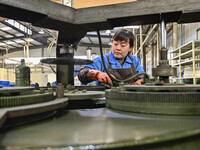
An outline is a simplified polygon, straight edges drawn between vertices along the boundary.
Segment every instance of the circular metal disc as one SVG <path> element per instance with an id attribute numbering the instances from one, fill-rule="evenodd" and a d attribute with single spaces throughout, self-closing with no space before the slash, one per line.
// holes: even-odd
<path id="1" fill-rule="evenodd" d="M 158 150 L 172 150 L 178 149 L 182 150 L 186 149 L 197 150 L 200 145 L 200 116 L 176 116 L 156 115 L 132 113 L 112 110 L 104 108 L 105 109 L 91 109 L 67 110 L 62 115 L 58 115 L 48 120 L 40 121 L 40 122 L 14 128 L 10 130 L 1 130 L 0 135 L 1 138 L 0 143 L 2 149 L 30 149 L 39 150 L 43 149 L 45 150 L 49 149 L 53 150 L 64 149 L 74 149 L 78 150 L 83 149 L 99 149 L 136 150 L 147 150 L 151 149 Z"/>
<path id="2" fill-rule="evenodd" d="M 186 115 L 200 115 L 200 92 L 177 92 L 161 91 L 157 92 L 153 91 L 147 92 L 129 91 L 123 90 L 125 91 L 119 91 L 115 90 L 106 90 L 106 105 L 111 108 L 119 110 L 134 112 L 144 113 L 159 114 L 165 114 Z"/>
<path id="3" fill-rule="evenodd" d="M 4 94 L 17 93 L 23 93 L 34 89 L 34 87 L 28 87 L 22 86 L 24 87 L 6 87 L 0 88 L 0 94 Z"/>
<path id="4" fill-rule="evenodd" d="M 93 62 L 92 60 L 84 59 L 79 59 L 62 57 L 63 58 L 53 58 L 43 59 L 39 60 L 41 61 L 41 63 L 53 64 L 62 65 L 66 65 L 70 64 L 77 65 L 92 64 Z"/>
<path id="5" fill-rule="evenodd" d="M 176 85 L 171 84 L 171 85 L 143 85 L 137 86 L 139 85 L 126 85 L 122 87 L 117 88 L 117 90 L 121 88 L 122 88 L 128 91 L 134 91 L 149 92 L 153 91 L 164 92 L 199 92 L 200 90 L 200 85 Z"/>
<path id="6" fill-rule="evenodd" d="M 69 100 L 85 100 L 97 98 L 101 98 L 105 97 L 105 92 L 103 91 L 87 91 L 83 93 L 82 91 L 77 91 L 75 92 L 71 91 L 67 91 L 69 92 L 65 92 L 64 95 L 66 98 L 67 96 Z"/>

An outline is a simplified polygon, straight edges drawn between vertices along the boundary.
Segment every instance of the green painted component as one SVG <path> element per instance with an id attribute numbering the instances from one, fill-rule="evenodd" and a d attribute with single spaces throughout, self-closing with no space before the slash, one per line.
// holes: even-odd
<path id="1" fill-rule="evenodd" d="M 0 133 L 0 148 L 7 150 L 15 149 L 44 150 L 49 150 L 80 149 L 109 149 L 152 150 L 198 150 L 200 146 L 200 116 L 183 116 L 161 115 L 141 114 L 111 110 L 106 108 L 94 109 L 70 110 L 66 111 L 59 116 L 56 116 L 50 119 L 11 129 L 12 130 L 2 130 Z"/>
<path id="2" fill-rule="evenodd" d="M 114 109 L 125 111 L 133 112 L 146 113 L 155 114 L 186 115 L 200 115 L 200 92 L 144 92 L 124 91 L 110 90 L 106 90 L 106 103 L 107 107 Z"/>
<path id="3" fill-rule="evenodd" d="M 31 93 L 30 93 L 26 95 L 14 96 L 0 97 L 0 108 L 8 107 L 12 107 L 26 105 L 34 104 L 39 103 L 50 101 L 55 99 L 54 94 L 53 96 L 53 92 L 43 93 L 33 92 Z"/>
<path id="4" fill-rule="evenodd" d="M 30 86 L 30 67 L 26 66 L 23 58 L 21 61 L 21 64 L 16 67 L 15 70 L 16 82 L 16 86 Z"/>

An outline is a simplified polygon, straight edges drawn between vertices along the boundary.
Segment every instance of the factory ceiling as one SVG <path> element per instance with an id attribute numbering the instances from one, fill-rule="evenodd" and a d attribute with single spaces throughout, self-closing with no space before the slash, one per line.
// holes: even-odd
<path id="1" fill-rule="evenodd" d="M 9 27 L 12 29 L 6 31 L 0 30 L 2 33 L 0 39 L 0 45 L 7 47 L 11 52 L 23 48 L 23 42 L 30 40 L 30 48 L 36 48 L 47 46 L 57 35 L 54 30 L 59 31 L 58 38 L 58 44 L 68 43 L 75 44 L 79 43 L 86 47 L 89 44 L 94 47 L 98 46 L 98 42 L 95 31 L 98 30 L 103 30 L 112 29 L 115 27 L 127 25 L 140 25 L 160 23 L 160 17 L 164 18 L 166 22 L 174 22 L 183 23 L 200 21 L 199 0 L 185 1 L 181 0 L 171 1 L 160 0 L 159 3 L 155 0 L 141 1 L 118 4 L 104 6 L 79 9 L 76 9 L 55 3 L 48 0 L 42 0 L 44 1 L 36 0 L 32 1 L 28 0 L 2 0 L 0 3 L 0 16 L 7 18 L 28 22 L 29 24 L 23 22 L 15 21 L 22 25 L 19 26 L 24 26 L 24 31 L 23 31 L 16 27 L 7 20 L 2 19 L 0 23 L 0 27 Z M 101 32 L 103 40 L 103 47 L 109 47 L 110 39 L 113 33 L 107 33 Z M 41 29 L 37 27 L 42 27 L 43 34 L 39 33 Z M 23 41 L 15 42 L 19 39 Z M 46 28 L 51 29 L 51 30 L 44 29 Z M 29 29 L 31 33 L 28 33 Z"/>
<path id="2" fill-rule="evenodd" d="M 159 2 L 155 0 L 145 0 L 134 2 L 95 7 L 79 9 L 76 9 L 55 3 L 48 0 L 36 0 L 32 1 L 28 0 L 2 0 L 0 3 L 0 13 L 2 17 L 14 19 L 31 23 L 35 26 L 39 26 L 45 28 L 52 29 L 60 31 L 58 41 L 59 44 L 67 43 L 76 45 L 79 40 L 85 36 L 87 32 L 99 30 L 104 30 L 111 29 L 115 27 L 129 25 L 139 25 L 160 23 L 160 16 L 167 22 L 174 22 L 183 23 L 200 21 L 199 0 L 187 0 L 189 1 L 181 0 L 172 1 L 160 0 Z"/>
<path id="3" fill-rule="evenodd" d="M 25 42 L 29 42 L 29 48 L 30 50 L 34 49 L 43 48 L 47 48 L 52 41 L 57 38 L 57 34 L 55 30 L 51 30 L 34 26 L 29 23 L 14 20 L 10 19 L 1 18 L 0 23 L 0 50 L 3 54 L 6 53 L 5 49 L 8 49 L 9 53 L 16 51 L 23 51 L 25 44 Z M 88 32 L 85 37 L 83 37 L 80 41 L 79 46 L 90 47 L 98 47 L 98 40 L 96 32 Z M 109 30 L 105 31 L 101 31 L 101 36 L 104 49 L 110 47 L 110 41 L 114 31 L 112 30 Z"/>

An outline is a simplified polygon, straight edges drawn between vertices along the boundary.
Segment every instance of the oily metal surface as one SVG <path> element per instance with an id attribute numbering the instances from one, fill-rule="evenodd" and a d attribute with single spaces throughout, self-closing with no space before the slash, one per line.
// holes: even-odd
<path id="1" fill-rule="evenodd" d="M 159 114 L 165 114 L 184 115 L 200 115 L 200 92 L 165 92 L 147 92 L 125 91 L 121 91 L 115 90 L 111 89 L 113 90 L 106 90 L 106 105 L 111 108 L 119 110 L 134 112 L 144 113 Z"/>
<path id="2" fill-rule="evenodd" d="M 68 58 L 49 58 L 47 59 L 43 59 L 39 60 L 42 62 L 40 63 L 54 64 L 61 65 L 65 65 L 72 64 L 77 65 L 92 64 L 93 62 L 92 60 L 82 59 Z"/>
<path id="3" fill-rule="evenodd" d="M 154 115 L 140 114 L 117 111 L 110 110 L 106 108 L 102 108 L 100 109 L 91 109 L 73 110 L 67 111 L 62 115 L 52 119 L 10 129 L 11 130 L 5 130 L 0 132 L 0 142 L 1 148 L 10 149 L 24 149 L 26 148 L 30 150 L 47 149 L 57 150 L 62 148 L 69 149 L 94 149 L 113 148 L 117 149 L 122 148 L 126 149 L 131 147 L 140 149 L 139 148 L 144 145 L 148 150 L 151 143 L 151 147 L 158 145 L 162 148 L 162 146 L 167 147 L 164 149 L 174 149 L 173 145 L 166 144 L 163 142 L 176 141 L 182 142 L 180 139 L 200 134 L 200 116 L 176 116 Z M 192 148 L 197 147 L 200 145 L 199 139 L 193 139 Z M 179 142 L 174 142 L 179 149 L 184 149 L 188 141 L 183 141 L 183 145 L 177 145 Z M 163 145 L 159 145 L 159 143 L 163 143 Z"/>
<path id="4" fill-rule="evenodd" d="M 105 97 L 105 92 L 103 91 L 77 91 L 79 90 L 75 91 L 75 90 L 73 91 L 66 91 L 64 94 L 65 97 L 68 97 L 69 100 L 86 100 L 96 98 L 101 98 Z"/>
<path id="5" fill-rule="evenodd" d="M 141 86 L 135 85 L 125 85 L 122 87 L 116 88 L 117 91 L 119 89 L 120 92 L 120 88 L 128 91 L 133 91 L 150 92 L 155 91 L 162 92 L 166 91 L 167 93 L 167 91 L 172 92 L 200 92 L 200 85 L 177 85 L 174 84 L 170 85 L 165 85 L 167 86 L 159 85 L 161 86 L 157 85 L 139 85 Z"/>

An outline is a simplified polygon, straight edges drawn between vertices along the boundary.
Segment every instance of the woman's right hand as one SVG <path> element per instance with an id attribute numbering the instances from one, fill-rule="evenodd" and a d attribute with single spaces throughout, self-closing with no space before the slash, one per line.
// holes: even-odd
<path id="1" fill-rule="evenodd" d="M 112 85 L 112 81 L 108 75 L 107 73 L 96 70 L 89 70 L 88 74 L 87 75 L 88 79 L 92 81 L 94 81 L 98 80 L 99 82 L 107 84 L 111 86 Z"/>

